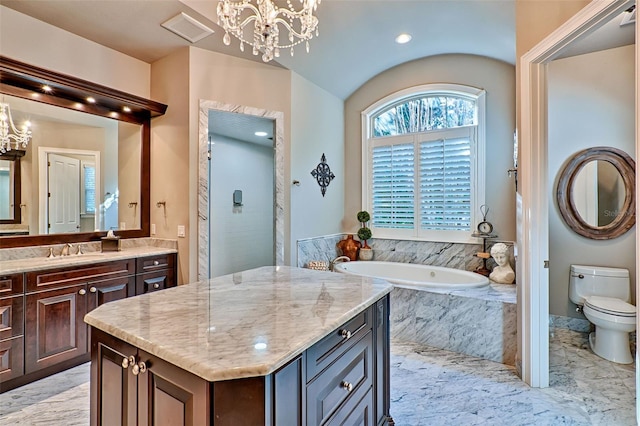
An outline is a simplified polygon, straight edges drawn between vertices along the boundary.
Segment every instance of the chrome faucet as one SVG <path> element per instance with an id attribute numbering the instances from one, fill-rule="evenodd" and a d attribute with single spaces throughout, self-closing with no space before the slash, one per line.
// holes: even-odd
<path id="1" fill-rule="evenodd" d="M 342 255 L 344 256 L 339 256 L 330 261 L 330 270 L 333 271 L 334 271 L 334 267 L 336 263 L 348 262 L 351 259 L 347 256 L 346 256 Z"/>
<path id="2" fill-rule="evenodd" d="M 59 256 L 69 256 L 70 254 L 70 249 L 72 248 L 72 244 L 68 243 L 66 243 L 62 249 L 61 251 L 61 255 Z"/>

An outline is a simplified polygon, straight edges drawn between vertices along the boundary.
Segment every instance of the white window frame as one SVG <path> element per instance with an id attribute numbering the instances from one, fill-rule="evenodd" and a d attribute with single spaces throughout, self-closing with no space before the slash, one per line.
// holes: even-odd
<path id="1" fill-rule="evenodd" d="M 475 98 L 477 109 L 477 122 L 474 134 L 475 138 L 472 142 L 472 166 L 471 223 L 470 231 L 433 231 L 420 229 L 419 196 L 415 196 L 415 208 L 414 229 L 371 228 L 376 238 L 443 242 L 478 243 L 479 239 L 472 237 L 476 224 L 482 219 L 479 207 L 485 203 L 485 157 L 486 131 L 485 114 L 486 92 L 482 89 L 470 86 L 455 84 L 426 84 L 401 90 L 389 95 L 373 104 L 361 113 L 362 139 L 362 205 L 365 210 L 372 211 L 372 152 L 376 144 L 389 144 L 389 140 L 393 139 L 393 143 L 406 143 L 410 141 L 423 141 L 441 138 L 443 134 L 457 132 L 468 127 L 458 127 L 450 129 L 439 129 L 425 132 L 373 138 L 372 133 L 373 117 L 392 104 L 422 96 L 449 95 L 455 95 Z M 419 168 L 419 160 L 414 165 Z M 420 182 L 415 182 L 418 187 Z"/>

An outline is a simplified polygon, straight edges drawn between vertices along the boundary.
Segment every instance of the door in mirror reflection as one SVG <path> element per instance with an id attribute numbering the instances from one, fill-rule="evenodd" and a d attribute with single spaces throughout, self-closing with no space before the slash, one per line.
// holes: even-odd
<path id="1" fill-rule="evenodd" d="M 0 220 L 9 220 L 13 219 L 13 208 L 14 204 L 13 191 L 13 172 L 12 174 L 13 161 L 0 160 Z"/>
<path id="2" fill-rule="evenodd" d="M 625 201 L 625 187 L 621 174 L 613 164 L 603 160 L 594 160 L 586 163 L 577 174 L 572 189 L 572 196 L 577 210 L 583 220 L 588 224 L 594 227 L 608 226 L 620 214 Z"/>

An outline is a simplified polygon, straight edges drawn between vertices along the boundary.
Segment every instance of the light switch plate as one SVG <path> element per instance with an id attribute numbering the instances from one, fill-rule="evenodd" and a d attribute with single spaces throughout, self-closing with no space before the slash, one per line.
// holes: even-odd
<path id="1" fill-rule="evenodd" d="M 153 224 L 153 222 L 150 226 L 150 233 L 151 235 L 155 235 L 156 233 L 156 224 Z"/>
<path id="2" fill-rule="evenodd" d="M 185 225 L 178 225 L 178 237 L 186 237 Z"/>

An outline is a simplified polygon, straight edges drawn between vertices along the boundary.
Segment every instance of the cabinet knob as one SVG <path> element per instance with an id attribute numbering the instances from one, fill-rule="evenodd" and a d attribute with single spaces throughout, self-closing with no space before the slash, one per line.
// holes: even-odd
<path id="1" fill-rule="evenodd" d="M 158 266 L 159 265 L 159 261 L 158 260 L 154 260 L 153 263 L 154 266 Z"/>
<path id="2" fill-rule="evenodd" d="M 132 368 L 132 373 L 137 376 L 139 374 L 145 373 L 147 371 L 147 367 L 145 363 L 145 362 L 142 361 L 137 364 L 134 364 Z"/>
<path id="3" fill-rule="evenodd" d="M 346 381 L 342 381 L 340 386 L 345 390 L 348 392 L 351 392 L 353 389 L 353 384 Z"/>
<path id="4" fill-rule="evenodd" d="M 135 364 L 135 358 L 134 356 L 131 356 L 123 358 L 121 365 L 123 369 L 126 369 L 131 365 Z"/>
<path id="5" fill-rule="evenodd" d="M 96 293 L 97 292 L 97 288 L 95 287 L 91 287 L 89 291 L 92 293 Z"/>
<path id="6" fill-rule="evenodd" d="M 346 340 L 350 339 L 352 334 L 351 335 L 351 331 L 344 329 L 340 331 L 340 335 Z"/>
<path id="7" fill-rule="evenodd" d="M 78 293 L 81 295 L 85 295 L 86 294 L 86 290 L 84 289 L 80 289 Z"/>
<path id="8" fill-rule="evenodd" d="M 154 289 L 158 289 L 160 288 L 160 284 L 158 283 L 154 283 L 153 286 Z"/>

